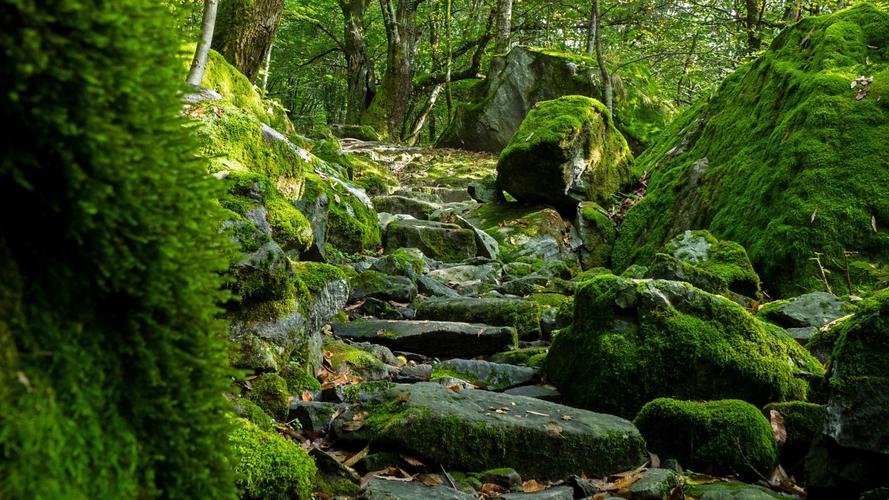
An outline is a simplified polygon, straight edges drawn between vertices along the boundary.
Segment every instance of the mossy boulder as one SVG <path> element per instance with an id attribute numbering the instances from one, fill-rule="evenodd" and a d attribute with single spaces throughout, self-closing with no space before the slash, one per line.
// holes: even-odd
<path id="1" fill-rule="evenodd" d="M 376 299 L 386 301 L 390 300 L 402 303 L 410 303 L 416 298 L 418 291 L 412 280 L 404 276 L 393 276 L 374 270 L 365 270 L 349 279 L 352 290 L 350 297 L 351 302 L 368 299 Z"/>
<path id="2" fill-rule="evenodd" d="M 365 404 L 351 409 L 342 415 L 334 424 L 338 438 L 348 441 L 370 439 L 375 443 L 397 447 L 420 458 L 434 461 L 450 468 L 456 467 L 468 471 L 482 471 L 497 467 L 512 467 L 524 477 L 558 479 L 583 472 L 592 476 L 601 476 L 635 467 L 643 463 L 645 445 L 640 435 L 630 422 L 614 416 L 595 413 L 520 396 L 513 396 L 479 390 L 465 389 L 457 393 L 438 383 L 418 383 L 411 385 L 398 385 Z M 354 433 L 347 430 L 354 414 L 363 411 L 370 412 L 363 427 Z"/>
<path id="3" fill-rule="evenodd" d="M 371 269 L 385 274 L 403 276 L 413 280 L 424 274 L 426 267 L 426 260 L 421 250 L 414 248 L 399 248 L 373 262 Z"/>
<path id="4" fill-rule="evenodd" d="M 824 405 L 798 401 L 774 403 L 765 406 L 762 411 L 766 418 L 780 420 L 786 433 L 786 439 L 783 444 L 779 442 L 781 462 L 790 473 L 800 477 L 803 467 L 804 459 L 815 439 L 822 433 L 826 420 L 826 413 Z"/>
<path id="5" fill-rule="evenodd" d="M 334 135 L 341 138 L 350 138 L 365 141 L 380 141 L 380 136 L 372 126 L 366 125 L 332 125 L 330 128 Z"/>
<path id="6" fill-rule="evenodd" d="M 625 217 L 612 259 L 618 272 L 633 263 L 647 263 L 663 244 L 686 230 L 708 228 L 717 238 L 731 240 L 744 246 L 771 296 L 786 297 L 827 289 L 815 258 L 827 270 L 826 277 L 834 292 L 840 294 L 868 288 L 874 280 L 871 264 L 885 264 L 889 253 L 889 178 L 889 149 L 883 146 L 889 141 L 889 52 L 889 14 L 874 4 L 861 4 L 829 15 L 808 17 L 784 30 L 761 56 L 727 76 L 711 100 L 698 103 L 676 119 L 667 132 L 637 160 L 637 173 L 650 172 L 647 194 Z M 849 87 L 861 74 L 875 78 L 865 89 Z"/>
<path id="7" fill-rule="evenodd" d="M 741 400 L 723 400 L 703 402 L 684 401 L 667 398 L 658 398 L 646 404 L 639 412 L 634 421 L 645 438 L 650 449 L 664 458 L 675 458 L 686 468 L 721 475 L 733 474 L 743 478 L 754 479 L 768 477 L 777 463 L 777 447 L 769 422 L 755 406 Z"/>
<path id="8" fill-rule="evenodd" d="M 567 96 L 555 100 L 538 103 L 528 114 L 508 145 L 501 153 L 497 168 L 499 186 L 520 201 L 551 204 L 565 210 L 573 210 L 579 202 L 588 200 L 603 204 L 611 204 L 611 196 L 628 187 L 633 159 L 625 140 L 615 127 L 604 105 L 593 99 L 580 96 Z"/>
<path id="9" fill-rule="evenodd" d="M 598 69 L 595 59 L 577 54 L 546 49 L 520 46 L 512 48 L 508 54 L 498 55 L 491 74 L 471 91 L 472 102 L 457 107 L 453 118 L 439 140 L 437 146 L 498 153 L 508 144 L 524 118 L 536 103 L 569 95 L 601 96 L 601 90 L 596 79 Z M 635 64 L 623 67 L 619 75 L 611 75 L 620 82 L 615 95 L 615 118 L 620 130 L 636 150 L 643 150 L 669 122 L 674 112 L 673 106 L 661 90 L 645 65 Z"/>
<path id="10" fill-rule="evenodd" d="M 741 301 L 758 297 L 760 281 L 743 247 L 734 242 L 718 240 L 707 231 L 688 231 L 668 242 L 649 265 L 646 276 L 653 278 L 687 282 L 703 290 Z"/>
<path id="11" fill-rule="evenodd" d="M 885 424 L 889 419 L 889 329 L 889 290 L 884 290 L 863 302 L 854 316 L 841 321 L 833 330 L 836 340 L 830 364 L 829 397 L 826 407 L 827 419 L 820 438 L 807 458 L 806 471 L 810 485 L 818 494 L 835 496 L 845 492 L 860 492 L 872 488 L 889 486 L 884 472 L 889 463 L 889 431 Z"/>
<path id="12" fill-rule="evenodd" d="M 268 414 L 279 420 L 283 420 L 286 418 L 289 405 L 290 394 L 285 379 L 274 373 L 264 373 L 251 381 L 251 389 L 247 394 L 247 398 L 255 403 Z"/>
<path id="13" fill-rule="evenodd" d="M 476 256 L 477 250 L 475 235 L 473 231 L 454 224 L 412 219 L 392 221 L 386 228 L 385 241 L 385 247 L 388 252 L 401 248 L 418 248 L 428 257 L 444 262 L 458 262 Z"/>
<path id="14" fill-rule="evenodd" d="M 431 380 L 436 380 L 451 377 L 467 381 L 480 388 L 496 391 L 503 391 L 517 386 L 526 385 L 534 381 L 537 377 L 537 371 L 531 368 L 518 366 L 511 364 L 503 364 L 479 360 L 452 359 L 433 365 Z"/>
<path id="15" fill-rule="evenodd" d="M 754 318 L 741 306 L 724 297 L 704 292 L 686 283 L 660 280 L 640 280 L 602 275 L 580 285 L 576 294 L 573 325 L 555 336 L 545 364 L 549 380 L 561 390 L 566 402 L 582 407 L 632 417 L 646 401 L 666 396 L 688 399 L 742 399 L 761 406 L 770 402 L 805 398 L 808 391 L 807 377 L 823 375 L 821 364 L 779 328 Z"/>
<path id="16" fill-rule="evenodd" d="M 788 333 L 802 343 L 806 343 L 823 326 L 854 312 L 854 305 L 828 292 L 813 292 L 786 300 L 780 300 L 764 304 L 757 313 L 758 317 L 787 329 Z"/>
<path id="17" fill-rule="evenodd" d="M 306 500 L 313 498 L 314 482 L 317 470 L 313 460 L 300 446 L 271 431 L 263 429 L 243 418 L 236 418 L 234 424 L 234 429 L 230 435 L 229 439 L 234 456 L 233 465 L 237 485 L 243 498 L 258 499 L 296 498 Z"/>

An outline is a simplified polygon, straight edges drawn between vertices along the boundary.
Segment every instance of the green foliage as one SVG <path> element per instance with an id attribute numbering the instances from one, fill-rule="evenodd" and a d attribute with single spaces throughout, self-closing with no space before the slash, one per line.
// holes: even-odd
<path id="1" fill-rule="evenodd" d="M 4 408 L 0 417 L 0 498 L 231 498 L 235 495 L 229 463 L 225 354 L 222 338 L 226 325 L 218 319 L 226 244 L 218 229 L 223 216 L 214 200 L 218 187 L 197 157 L 196 142 L 181 117 L 177 30 L 159 2 L 140 0 L 113 3 L 78 0 L 46 2 L 4 1 L 0 18 L 0 45 L 9 48 L 0 66 L 0 117 L 14 126 L 3 135 L 0 168 L 0 209 L 6 216 L 0 230 L 0 265 L 11 278 L 0 281 L 3 315 L 0 329 L 1 365 Z"/>
<path id="2" fill-rule="evenodd" d="M 242 497 L 260 499 L 288 499 L 294 497 L 305 500 L 311 499 L 317 470 L 313 460 L 301 447 L 271 431 L 264 430 L 246 419 L 235 419 L 235 429 L 229 437 L 234 456 L 234 470 L 237 484 L 241 491 Z"/>
<path id="3" fill-rule="evenodd" d="M 777 448 L 770 424 L 757 408 L 744 401 L 736 400 L 724 400 L 704 402 L 683 401 L 667 398 L 660 398 L 647 403 L 640 411 L 634 421 L 652 451 L 663 457 L 676 458 L 685 467 L 700 471 L 710 471 L 717 475 L 734 474 L 752 480 L 768 476 L 777 462 Z"/>
<path id="4" fill-rule="evenodd" d="M 855 260 L 885 264 L 889 241 L 885 227 L 889 226 L 889 170 L 873 167 L 889 162 L 889 153 L 883 145 L 889 140 L 887 85 L 889 74 L 889 14 L 867 3 L 831 15 L 809 18 L 784 31 L 760 58 L 742 67 L 725 80 L 712 100 L 694 107 L 676 121 L 662 141 L 639 158 L 638 163 L 652 174 L 646 197 L 630 211 L 624 222 L 612 257 L 617 268 L 648 261 L 660 245 L 685 229 L 708 228 L 716 237 L 740 242 L 775 296 L 792 296 L 802 292 L 826 289 L 820 271 L 813 259 L 819 253 L 830 284 L 836 293 L 854 292 L 857 287 L 867 288 L 874 278 L 856 271 Z M 864 98 L 855 98 L 860 89 L 850 89 L 850 83 L 862 74 L 875 77 Z M 849 264 L 853 290 L 848 290 L 845 251 L 857 252 Z"/>

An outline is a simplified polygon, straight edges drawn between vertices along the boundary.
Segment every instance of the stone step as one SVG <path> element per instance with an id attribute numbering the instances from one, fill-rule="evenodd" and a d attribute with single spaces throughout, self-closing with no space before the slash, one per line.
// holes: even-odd
<path id="1" fill-rule="evenodd" d="M 388 224 L 385 235 L 385 246 L 387 253 L 400 248 L 418 248 L 428 257 L 444 262 L 459 262 L 477 255 L 476 234 L 471 230 L 462 228 L 458 225 L 438 222 L 414 219 L 400 220 L 396 219 Z"/>
<path id="2" fill-rule="evenodd" d="M 482 323 L 491 325 L 514 326 L 520 338 L 538 338 L 541 334 L 541 321 L 542 310 L 540 305 L 534 302 L 520 299 L 504 298 L 488 298 L 457 297 L 453 298 L 438 298 L 425 300 L 418 303 L 415 319 L 461 321 L 472 323 Z"/>
<path id="3" fill-rule="evenodd" d="M 437 379 L 443 376 L 450 376 L 465 380 L 479 387 L 496 391 L 502 391 L 531 383 L 537 378 L 537 370 L 533 368 L 506 364 L 494 363 L 482 360 L 453 359 L 438 363 L 433 366 L 432 378 Z"/>
<path id="4" fill-rule="evenodd" d="M 409 321 L 363 319 L 355 321 L 335 323 L 331 324 L 334 335 L 353 340 L 374 342 L 394 350 L 413 352 L 429 356 L 446 357 L 472 357 L 493 354 L 516 345 L 517 340 L 514 328 L 444 321 Z"/>
<path id="5" fill-rule="evenodd" d="M 486 470 L 496 467 L 512 467 L 523 477 L 542 479 L 563 479 L 569 475 L 583 473 L 592 477 L 601 477 L 635 468 L 645 462 L 645 444 L 639 432 L 632 423 L 619 417 L 577 409 L 541 400 L 474 389 L 464 389 L 459 392 L 437 383 L 419 383 L 410 385 L 397 385 L 362 404 L 355 406 L 335 420 L 333 428 L 337 438 L 345 442 L 373 442 L 409 453 L 419 458 L 469 472 Z M 355 416 L 369 412 L 361 427 L 355 425 Z"/>

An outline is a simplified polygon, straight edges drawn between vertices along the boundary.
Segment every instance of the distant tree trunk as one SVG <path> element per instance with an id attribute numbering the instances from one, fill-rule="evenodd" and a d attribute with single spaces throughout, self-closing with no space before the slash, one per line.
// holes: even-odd
<path id="1" fill-rule="evenodd" d="M 207 65 L 210 47 L 212 42 L 218 7 L 218 0 L 204 0 L 203 22 L 200 40 L 198 42 L 191 66 L 187 78 L 187 83 L 193 85 L 198 86 L 201 84 Z"/>
<path id="2" fill-rule="evenodd" d="M 603 102 L 611 115 L 614 116 L 613 109 L 613 88 L 611 78 L 606 66 L 603 55 L 601 39 L 601 9 L 600 0 L 593 0 L 593 14 L 594 42 L 596 58 L 599 69 L 602 87 Z"/>
<path id="3" fill-rule="evenodd" d="M 744 20 L 747 33 L 747 45 L 748 53 L 753 53 L 759 51 L 762 47 L 762 19 L 764 12 L 765 2 L 758 0 L 745 0 L 746 16 Z"/>
<path id="4" fill-rule="evenodd" d="M 785 2 L 785 11 L 783 16 L 783 20 L 787 22 L 791 22 L 798 21 L 801 16 L 801 0 L 789 0 Z"/>
<path id="5" fill-rule="evenodd" d="M 595 47 L 596 21 L 597 17 L 596 12 L 596 4 L 592 4 L 591 8 L 586 36 L 585 51 L 588 56 L 593 57 L 595 54 Z"/>
<path id="6" fill-rule="evenodd" d="M 256 79 L 265 56 L 271 46 L 284 10 L 284 0 L 223 0 L 220 10 L 220 20 L 211 46 L 220 53 L 252 82 Z"/>
<path id="7" fill-rule="evenodd" d="M 364 25 L 364 19 L 371 0 L 337 0 L 344 17 L 344 40 L 343 47 L 347 64 L 347 91 L 345 124 L 355 124 L 359 123 L 361 116 L 371 104 L 375 92 L 373 63 L 368 56 L 365 38 Z"/>
<path id="8" fill-rule="evenodd" d="M 507 52 L 510 46 L 511 26 L 512 10 L 513 0 L 497 0 L 497 4 L 495 46 L 495 54 L 499 55 Z"/>
<path id="9" fill-rule="evenodd" d="M 379 0 L 387 38 L 387 65 L 380 88 L 374 98 L 373 102 L 360 119 L 363 124 L 371 125 L 391 139 L 398 140 L 412 92 L 412 81 L 417 45 L 420 33 L 417 24 L 417 9 L 422 0 Z"/>

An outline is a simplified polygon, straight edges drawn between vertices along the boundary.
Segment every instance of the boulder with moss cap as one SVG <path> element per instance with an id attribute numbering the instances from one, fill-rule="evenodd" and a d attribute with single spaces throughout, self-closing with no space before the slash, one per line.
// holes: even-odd
<path id="1" fill-rule="evenodd" d="M 632 155 L 623 137 L 615 127 L 604 105 L 590 98 L 579 96 L 570 96 L 539 103 L 528 114 L 508 145 L 501 153 L 497 168 L 499 186 L 520 201 L 552 204 L 565 210 L 573 210 L 579 202 L 589 200 L 604 204 L 611 202 L 611 196 L 629 187 Z"/>

